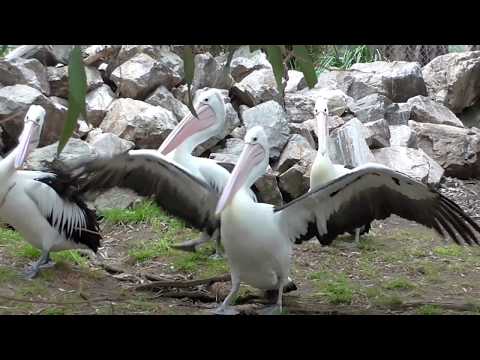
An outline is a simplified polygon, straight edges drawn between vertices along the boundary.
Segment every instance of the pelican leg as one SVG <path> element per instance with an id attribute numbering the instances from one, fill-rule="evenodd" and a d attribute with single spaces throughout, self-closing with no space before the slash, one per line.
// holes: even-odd
<path id="1" fill-rule="evenodd" d="M 360 233 L 361 229 L 360 228 L 356 228 L 355 231 L 355 242 L 357 245 L 360 244 Z"/>
<path id="2" fill-rule="evenodd" d="M 260 314 L 265 315 L 281 315 L 283 309 L 282 304 L 283 292 L 284 290 L 283 281 L 279 281 L 280 285 L 278 288 L 278 296 L 276 305 L 272 306 L 269 306 L 263 309 L 260 313 Z"/>
<path id="3" fill-rule="evenodd" d="M 25 275 L 27 279 L 32 279 L 36 277 L 41 269 L 46 268 L 48 268 L 54 266 L 54 262 L 50 259 L 49 252 L 48 250 L 43 250 L 40 258 L 37 262 L 33 263 L 31 267 L 27 268 Z"/>
<path id="4" fill-rule="evenodd" d="M 193 240 L 189 240 L 181 243 L 179 244 L 172 245 L 173 248 L 188 252 L 196 252 L 198 246 L 210 240 L 210 236 L 206 233 L 202 233 L 201 237 L 197 239 Z"/>
<path id="5" fill-rule="evenodd" d="M 212 238 L 214 241 L 215 239 L 215 247 L 216 245 L 215 253 L 209 257 L 210 259 L 215 260 L 220 260 L 224 257 L 221 249 L 220 232 L 218 229 L 213 233 Z"/>
<path id="6" fill-rule="evenodd" d="M 230 292 L 223 302 L 221 306 L 216 309 L 214 313 L 217 315 L 237 315 L 239 311 L 237 311 L 230 306 L 231 301 L 234 299 L 238 292 L 240 288 L 240 280 L 238 276 L 232 273 L 231 275 L 232 281 L 232 286 Z"/>

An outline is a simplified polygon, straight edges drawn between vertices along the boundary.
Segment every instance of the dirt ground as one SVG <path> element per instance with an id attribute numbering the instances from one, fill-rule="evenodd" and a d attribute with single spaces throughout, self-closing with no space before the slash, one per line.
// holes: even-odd
<path id="1" fill-rule="evenodd" d="M 169 244 L 191 238 L 198 234 L 168 219 L 152 224 L 147 222 L 138 224 L 104 222 L 102 226 L 104 234 L 103 246 L 97 257 L 81 256 L 76 252 L 63 257 L 57 256 L 55 268 L 43 270 L 37 279 L 29 280 L 23 278 L 24 267 L 38 255 L 33 249 L 29 249 L 23 240 L 11 230 L 4 230 L 0 237 L 0 314 L 210 314 L 228 292 L 230 282 L 191 282 L 228 274 L 228 264 L 223 260 L 210 259 L 213 248 L 210 244 L 195 254 L 181 252 L 170 248 Z M 335 241 L 332 247 L 323 247 L 316 241 L 296 246 L 292 275 L 298 289 L 284 296 L 285 314 L 478 314 L 480 310 L 480 248 L 464 247 L 448 244 L 426 228 L 393 216 L 386 221 L 375 223 L 369 235 L 363 237 L 359 247 L 347 236 Z M 244 314 L 256 314 L 266 303 L 259 291 L 243 285 L 241 295 L 237 300 L 237 307 Z"/>

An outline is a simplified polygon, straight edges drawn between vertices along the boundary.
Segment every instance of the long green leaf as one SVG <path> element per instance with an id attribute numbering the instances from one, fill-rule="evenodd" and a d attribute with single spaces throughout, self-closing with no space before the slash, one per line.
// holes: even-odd
<path id="1" fill-rule="evenodd" d="M 300 70 L 304 75 L 307 84 L 311 89 L 315 86 L 318 81 L 314 65 L 310 55 L 307 49 L 304 45 L 293 45 L 293 49 L 295 56 L 297 65 Z"/>
<path id="2" fill-rule="evenodd" d="M 187 84 L 188 88 L 188 102 L 187 106 L 193 115 L 198 118 L 198 116 L 193 105 L 193 100 L 191 92 L 191 87 L 193 82 L 194 74 L 194 56 L 193 51 L 191 46 L 185 44 L 184 49 L 183 58 L 184 64 L 184 68 L 185 80 Z"/>
<path id="3" fill-rule="evenodd" d="M 266 45 L 267 59 L 271 63 L 279 92 L 283 93 L 283 86 L 282 81 L 284 73 L 284 65 L 282 56 L 282 52 L 281 48 L 277 45 Z"/>
<path id="4" fill-rule="evenodd" d="M 72 135 L 76 127 L 79 115 L 82 114 L 86 121 L 88 121 L 86 113 L 86 108 L 85 99 L 87 90 L 87 86 L 85 69 L 80 48 L 76 47 L 71 51 L 68 68 L 69 96 L 69 101 L 67 119 L 64 125 L 63 131 L 61 135 L 57 149 L 57 155 L 58 157 Z"/>

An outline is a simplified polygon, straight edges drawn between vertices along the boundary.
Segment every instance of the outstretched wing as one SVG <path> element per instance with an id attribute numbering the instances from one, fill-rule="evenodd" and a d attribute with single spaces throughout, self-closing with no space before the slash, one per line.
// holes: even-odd
<path id="1" fill-rule="evenodd" d="M 394 214 L 406 219 L 411 220 L 433 229 L 443 236 L 447 234 L 457 243 L 461 243 L 460 239 L 468 244 L 479 243 L 474 231 L 480 232 L 480 226 L 461 210 L 459 206 L 449 199 L 423 184 L 384 166 L 368 164 L 360 167 L 322 186 L 313 189 L 308 193 L 285 205 L 274 210 L 279 224 L 292 241 L 299 243 L 310 239 L 316 236 L 327 244 L 346 231 L 368 224 L 372 221 L 384 219 Z"/>

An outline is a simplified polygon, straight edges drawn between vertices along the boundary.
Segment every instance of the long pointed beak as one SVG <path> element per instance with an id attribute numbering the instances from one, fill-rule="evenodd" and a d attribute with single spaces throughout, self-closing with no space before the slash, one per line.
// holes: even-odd
<path id="1" fill-rule="evenodd" d="M 28 155 L 30 145 L 33 134 L 35 130 L 35 126 L 33 122 L 26 122 L 25 127 L 19 139 L 19 146 L 18 144 L 20 150 L 17 155 L 15 159 L 15 168 L 18 169 L 22 166 Z"/>
<path id="2" fill-rule="evenodd" d="M 244 148 L 236 165 L 227 183 L 217 204 L 215 215 L 218 216 L 229 204 L 237 192 L 241 189 L 254 167 L 262 161 L 264 160 L 265 152 L 263 148 L 258 144 L 249 144 L 247 143 Z"/>
<path id="3" fill-rule="evenodd" d="M 327 151 L 329 133 L 328 126 L 328 115 L 324 114 L 325 113 L 321 113 L 317 115 L 317 130 L 318 146 L 318 150 L 321 154 L 325 154 Z"/>
<path id="4" fill-rule="evenodd" d="M 184 118 L 169 135 L 161 145 L 158 150 L 164 155 L 167 155 L 178 147 L 194 134 L 207 128 L 215 123 L 216 119 L 215 111 L 208 105 L 203 105 L 197 110 L 198 118 L 196 118 L 190 113 L 184 117 Z"/>

